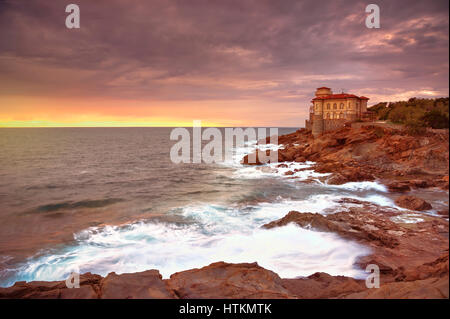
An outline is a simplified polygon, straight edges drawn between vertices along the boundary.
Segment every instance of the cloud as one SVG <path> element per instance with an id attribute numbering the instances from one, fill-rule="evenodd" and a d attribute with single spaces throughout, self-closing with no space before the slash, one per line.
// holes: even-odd
<path id="1" fill-rule="evenodd" d="M 78 0 L 81 11 L 81 29 L 65 29 L 65 5 L 62 1 L 40 0 L 19 1 L 3 0 L 0 5 L 0 96 L 49 97 L 80 99 L 101 98 L 107 100 L 136 100 L 152 102 L 175 101 L 189 109 L 195 101 L 228 101 L 227 106 L 233 108 L 231 101 L 260 101 L 266 110 L 307 108 L 315 87 L 325 85 L 372 97 L 371 103 L 381 97 L 389 99 L 389 94 L 381 93 L 385 88 L 393 88 L 392 98 L 414 94 L 421 96 L 434 96 L 427 93 L 448 95 L 448 1 L 378 1 L 381 11 L 381 29 L 367 29 L 364 24 L 366 3 L 361 1 L 234 0 L 162 0 L 158 1 Z M 235 112 L 241 112 L 245 105 L 240 103 Z M 280 125 L 287 122 L 280 114 Z"/>

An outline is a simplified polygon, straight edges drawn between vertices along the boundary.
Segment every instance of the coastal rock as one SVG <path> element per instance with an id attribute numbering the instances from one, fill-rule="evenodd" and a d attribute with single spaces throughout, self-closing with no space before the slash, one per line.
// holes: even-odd
<path id="1" fill-rule="evenodd" d="M 411 223 L 407 221 L 408 214 L 392 208 L 382 207 L 375 204 L 348 198 L 339 200 L 343 210 L 334 213 L 328 212 L 324 215 L 313 213 L 303 213 L 292 211 L 282 218 L 267 224 L 262 227 L 269 228 L 282 226 L 292 222 L 304 228 L 309 228 L 319 231 L 333 232 L 344 238 L 356 241 L 371 248 L 372 254 L 358 258 L 357 265 L 363 269 L 370 264 L 375 264 L 379 266 L 383 284 L 390 282 L 414 278 L 410 275 L 419 269 L 423 276 L 414 280 L 428 278 L 423 274 L 437 275 L 428 265 L 444 254 L 448 252 L 448 221 L 441 218 L 427 215 L 420 216 L 421 222 Z M 346 207 L 347 203 L 352 205 Z"/>
<path id="2" fill-rule="evenodd" d="M 362 291 L 366 289 L 364 280 L 357 280 L 349 277 L 341 276 L 332 276 L 326 273 L 316 273 L 305 278 L 291 279 L 283 279 L 282 282 L 285 287 L 297 298 L 306 299 L 337 298 L 345 295 Z"/>
<path id="3" fill-rule="evenodd" d="M 142 272 L 118 275 L 113 272 L 109 274 L 100 282 L 101 296 L 102 299 L 159 299 L 163 298 L 168 299 L 172 299 L 176 297 L 167 287 L 158 270 L 150 270 Z"/>
<path id="4" fill-rule="evenodd" d="M 387 180 L 391 183 L 397 182 L 404 183 L 400 188 L 392 184 L 391 191 L 402 192 L 407 190 L 406 185 L 418 188 L 423 188 L 436 186 L 448 190 L 449 152 L 449 137 L 448 132 L 428 132 L 423 136 L 410 136 L 401 130 L 371 125 L 356 127 L 345 127 L 338 130 L 327 132 L 317 138 L 313 138 L 310 131 L 302 129 L 290 134 L 279 136 L 278 142 L 284 145 L 284 149 L 279 152 L 279 161 L 295 161 L 300 162 L 311 161 L 316 162 L 314 170 L 321 173 L 336 173 L 341 175 L 329 177 L 332 184 L 342 184 L 346 182 L 370 180 L 377 178 Z M 446 176 L 446 178 L 436 181 L 436 176 Z"/>
<path id="5" fill-rule="evenodd" d="M 400 207 L 412 210 L 420 211 L 432 209 L 432 205 L 427 202 L 426 201 L 415 196 L 409 195 L 405 195 L 398 197 L 395 201 L 395 203 Z"/>
<path id="6" fill-rule="evenodd" d="M 342 298 L 349 299 L 449 299 L 449 276 L 444 277 L 435 277 L 424 280 L 396 282 L 393 282 L 388 284 L 382 285 L 377 289 L 367 289 L 361 292 L 346 295 Z"/>
<path id="7" fill-rule="evenodd" d="M 389 191 L 394 192 L 407 192 L 411 190 L 410 186 L 408 184 L 410 183 L 400 182 L 393 182 L 387 185 Z"/>
<path id="8" fill-rule="evenodd" d="M 448 190 L 449 188 L 449 175 L 444 176 L 441 180 L 441 188 L 445 190 Z"/>
<path id="9" fill-rule="evenodd" d="M 189 299 L 198 298 L 231 298 L 248 299 L 292 298 L 294 297 L 283 285 L 281 278 L 275 273 L 261 267 L 256 263 L 251 263 L 231 264 L 223 262 L 218 262 L 202 268 L 189 270 L 173 274 L 168 281 L 168 285 L 176 294 L 180 298 L 185 298 Z"/>
<path id="10" fill-rule="evenodd" d="M 439 215 L 448 217 L 449 215 L 449 211 L 448 209 L 446 210 L 442 210 L 437 212 Z"/>
<path id="11" fill-rule="evenodd" d="M 80 288 L 67 288 L 65 281 L 61 281 L 47 282 L 43 281 L 23 282 L 25 281 L 17 282 L 12 286 L 7 288 L 0 288 L 0 299 L 10 298 L 19 299 L 70 299 L 74 298 L 81 299 L 87 299 L 98 298 L 98 286 L 102 278 L 101 276 L 89 273 L 80 275 Z"/>
<path id="12" fill-rule="evenodd" d="M 341 173 L 336 173 L 331 176 L 327 181 L 328 184 L 333 185 L 339 185 L 344 184 L 349 182 L 372 181 L 376 178 L 372 175 L 372 174 L 364 172 L 361 169 L 357 168 L 342 168 L 340 172 Z"/>
<path id="13" fill-rule="evenodd" d="M 397 235 L 387 233 L 385 229 L 398 230 L 398 228 L 392 221 L 371 218 L 371 223 L 367 219 L 367 215 L 360 211 L 353 209 L 352 214 L 343 212 L 332 214 L 326 216 L 316 213 L 300 213 L 295 211 L 291 211 L 284 217 L 280 219 L 264 225 L 262 227 L 270 229 L 270 228 L 282 226 L 287 224 L 293 222 L 302 227 L 322 231 L 333 232 L 350 239 L 363 240 L 367 242 L 378 242 L 378 245 L 394 248 L 398 243 Z"/>

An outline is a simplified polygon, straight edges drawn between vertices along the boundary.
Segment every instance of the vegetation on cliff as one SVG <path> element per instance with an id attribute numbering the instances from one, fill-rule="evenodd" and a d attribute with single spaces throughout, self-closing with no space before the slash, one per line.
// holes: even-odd
<path id="1" fill-rule="evenodd" d="M 407 101 L 400 101 L 391 103 L 383 102 L 374 105 L 367 109 L 376 113 L 379 120 L 386 120 L 392 122 L 392 123 L 405 124 L 407 128 L 413 132 L 419 133 L 422 128 L 430 127 L 436 129 L 449 128 L 449 97 L 445 98 L 428 99 L 422 98 L 411 98 Z"/>

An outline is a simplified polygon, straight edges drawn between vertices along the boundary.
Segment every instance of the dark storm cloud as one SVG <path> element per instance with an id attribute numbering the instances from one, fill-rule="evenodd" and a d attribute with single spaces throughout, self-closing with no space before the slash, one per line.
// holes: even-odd
<path id="1" fill-rule="evenodd" d="M 448 1 L 375 1 L 381 7 L 381 29 L 367 29 L 364 24 L 366 3 L 359 1 L 300 1 L 246 0 L 234 1 L 180 0 L 154 1 L 84 0 L 72 1 L 81 7 L 81 30 L 65 29 L 65 6 L 71 2 L 58 0 L 0 0 L 0 94 L 82 96 L 166 100 L 203 100 L 262 99 L 276 103 L 307 103 L 316 86 L 327 85 L 337 89 L 343 88 L 376 94 L 390 87 L 392 94 L 426 89 L 441 94 L 448 94 Z"/>

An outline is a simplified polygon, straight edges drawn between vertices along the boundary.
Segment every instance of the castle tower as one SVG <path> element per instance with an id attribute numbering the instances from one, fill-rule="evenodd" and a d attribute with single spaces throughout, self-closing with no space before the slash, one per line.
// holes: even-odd
<path id="1" fill-rule="evenodd" d="M 319 87 L 321 88 L 317 88 L 315 94 L 316 97 L 322 97 L 326 96 L 331 95 L 333 94 L 330 88 L 326 87 Z"/>
<path id="2" fill-rule="evenodd" d="M 314 112 L 312 124 L 312 133 L 314 137 L 321 135 L 324 131 L 324 118 L 323 113 L 324 101 L 319 98 L 322 98 L 333 94 L 330 88 L 326 87 L 321 87 L 316 89 L 315 96 L 319 99 L 315 99 L 314 102 L 313 106 L 314 108 Z"/>

